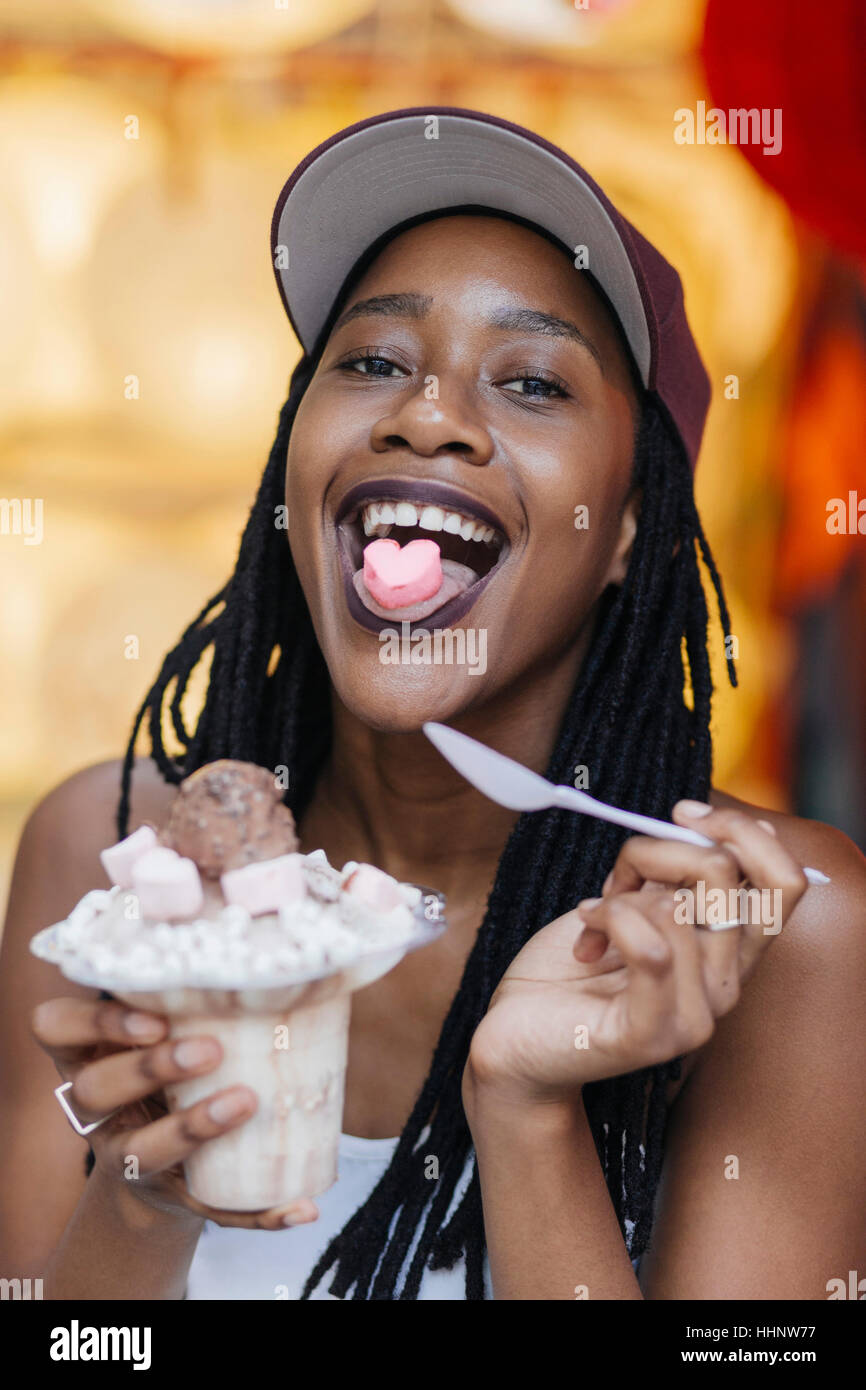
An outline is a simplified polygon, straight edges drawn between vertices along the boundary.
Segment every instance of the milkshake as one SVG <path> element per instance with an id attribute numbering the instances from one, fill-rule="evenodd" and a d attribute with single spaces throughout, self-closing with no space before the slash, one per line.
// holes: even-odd
<path id="1" fill-rule="evenodd" d="M 170 1110 L 182 1109 L 223 1087 L 245 1083 L 257 1093 L 259 1108 L 242 1126 L 202 1145 L 184 1165 L 190 1194 L 213 1208 L 243 1211 L 275 1207 L 323 1192 L 336 1180 L 352 993 L 386 974 L 408 952 L 437 938 L 445 928 L 442 895 L 396 880 L 371 865 L 349 862 L 338 871 L 321 850 L 300 854 L 293 817 L 271 772 L 253 764 L 223 760 L 205 766 L 183 781 L 162 829 L 146 824 L 100 856 L 112 887 L 87 892 L 65 920 L 41 931 L 30 944 L 34 954 L 57 965 L 70 980 L 105 990 L 132 1007 L 167 1015 L 172 1040 L 198 1034 L 218 1037 L 224 1058 L 217 1070 L 164 1088 Z"/>

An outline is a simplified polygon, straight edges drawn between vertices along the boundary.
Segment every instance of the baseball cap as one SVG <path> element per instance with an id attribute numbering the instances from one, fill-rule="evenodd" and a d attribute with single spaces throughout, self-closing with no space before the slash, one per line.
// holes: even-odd
<path id="1" fill-rule="evenodd" d="M 576 266 L 590 274 L 618 320 L 643 386 L 662 400 L 694 469 L 710 400 L 710 382 L 687 321 L 680 277 L 664 257 L 617 209 L 595 181 L 566 152 L 526 128 L 494 116 L 469 109 L 432 106 L 391 110 L 348 126 L 317 146 L 293 171 L 277 199 L 271 226 L 272 262 L 284 307 L 303 349 L 311 353 L 347 278 L 368 249 L 396 226 L 436 211 L 470 205 L 501 212 L 538 227 L 573 252 Z"/>

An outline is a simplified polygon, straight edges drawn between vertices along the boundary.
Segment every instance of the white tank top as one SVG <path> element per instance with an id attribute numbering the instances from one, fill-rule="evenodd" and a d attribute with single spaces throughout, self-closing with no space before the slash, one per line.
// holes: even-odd
<path id="1" fill-rule="evenodd" d="M 315 1200 L 319 1211 L 318 1221 L 274 1232 L 221 1227 L 206 1221 L 189 1272 L 186 1297 L 190 1300 L 298 1300 L 310 1272 L 330 1242 L 365 1201 L 386 1170 L 398 1142 L 397 1138 L 368 1139 L 342 1134 L 340 1139 L 337 1182 Z M 420 1300 L 465 1300 L 465 1261 L 461 1258 L 451 1270 L 424 1270 L 418 1295 Z M 335 1271 L 329 1270 L 311 1296 L 313 1300 L 341 1301 L 327 1291 Z M 455 1209 L 468 1184 L 472 1167 L 468 1162 L 450 1207 Z M 487 1299 L 493 1298 L 489 1266 L 486 1256 L 484 1272 Z M 404 1271 L 415 1249 L 409 1250 Z"/>

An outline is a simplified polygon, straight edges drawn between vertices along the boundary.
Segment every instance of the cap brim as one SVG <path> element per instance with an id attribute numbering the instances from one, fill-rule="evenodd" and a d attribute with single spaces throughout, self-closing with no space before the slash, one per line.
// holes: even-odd
<path id="1" fill-rule="evenodd" d="M 450 114 L 434 108 L 426 112 L 392 113 L 343 132 L 313 151 L 284 187 L 276 206 L 272 226 L 274 265 L 286 310 L 305 352 L 312 349 L 348 274 L 370 245 L 398 224 L 414 217 L 461 204 L 472 204 L 516 215 L 545 229 L 569 248 L 587 247 L 587 268 L 605 292 L 619 319 L 645 387 L 650 383 L 652 347 L 642 295 L 631 260 L 613 218 L 579 167 L 519 130 L 481 113 Z M 430 138 L 431 116 L 436 116 L 439 138 Z"/>

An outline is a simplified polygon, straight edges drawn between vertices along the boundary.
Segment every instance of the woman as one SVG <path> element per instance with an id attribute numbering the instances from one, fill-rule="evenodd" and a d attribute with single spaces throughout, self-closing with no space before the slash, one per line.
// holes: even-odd
<path id="1" fill-rule="evenodd" d="M 862 1256 L 862 1007 L 866 862 L 838 831 L 741 804 L 711 788 L 710 682 L 700 552 L 730 630 L 720 585 L 694 506 L 692 480 L 709 387 L 685 319 L 677 276 L 569 158 L 530 133 L 479 113 L 439 110 L 391 112 L 340 133 L 298 167 L 276 206 L 272 246 L 281 294 L 304 347 L 231 580 L 188 628 L 141 707 L 122 771 L 113 763 L 80 772 L 51 793 L 30 818 L 19 849 L 4 945 L 5 1050 L 19 1065 L 6 1084 L 4 1234 L 17 1270 L 44 1276 L 46 1297 L 610 1298 L 818 1298 Z M 186 1194 L 180 1163 L 199 1144 L 249 1118 L 257 1097 L 241 1086 L 170 1117 L 159 1097 L 166 1082 L 216 1066 L 219 1045 L 172 1051 L 163 1025 L 69 984 L 57 999 L 54 971 L 27 956 L 27 939 L 95 884 L 99 849 L 146 820 L 159 821 L 181 776 L 223 755 L 286 769 L 304 851 L 323 846 L 332 862 L 363 859 L 448 895 L 448 933 L 354 998 L 340 1180 L 318 1200 L 267 1213 L 212 1212 Z M 445 764 L 419 730 L 428 718 L 446 721 L 559 781 L 575 781 L 599 798 L 702 830 L 714 848 L 634 836 L 596 820 L 559 812 L 517 816 L 480 797 Z M 436 535 L 450 584 L 420 605 L 384 617 L 363 581 L 363 547 L 385 531 L 400 543 Z M 385 631 L 400 625 L 473 629 L 484 665 L 385 661 Z M 758 888 L 772 916 L 683 917 L 682 906 Z M 81 1146 L 53 1105 L 54 1062 L 81 1122 L 107 1119 L 90 1136 L 95 1161 L 85 1180 Z M 186 729 L 181 701 L 191 669 L 212 651 L 208 696 L 196 730 Z M 171 689 L 170 714 L 185 754 L 175 761 L 164 750 L 160 712 Z M 148 714 L 153 758 L 133 759 L 134 732 Z M 831 886 L 808 887 L 804 864 L 829 873 Z"/>

